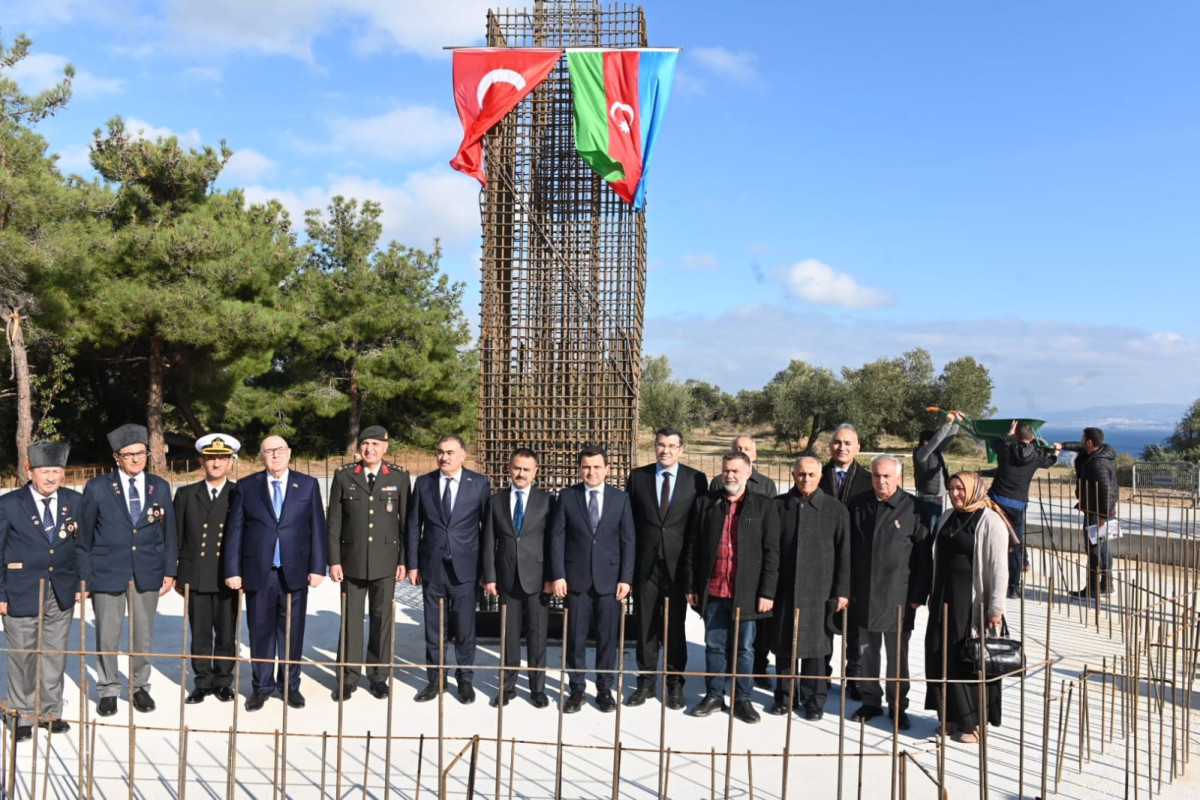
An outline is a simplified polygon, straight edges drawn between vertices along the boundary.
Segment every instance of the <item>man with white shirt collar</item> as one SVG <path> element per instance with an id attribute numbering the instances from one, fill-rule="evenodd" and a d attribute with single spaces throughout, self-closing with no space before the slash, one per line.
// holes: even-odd
<path id="1" fill-rule="evenodd" d="M 237 485 L 227 478 L 240 448 L 240 441 L 226 433 L 211 433 L 199 438 L 195 443 L 203 473 L 202 480 L 177 489 L 174 502 L 180 541 L 176 590 L 183 595 L 186 586 L 191 645 L 193 688 L 184 701 L 195 705 L 211 694 L 223 702 L 230 702 L 237 696 L 232 684 L 235 654 L 236 595 L 224 582 L 221 555 L 231 498 L 237 491 Z"/>
<path id="2" fill-rule="evenodd" d="M 4 620 L 8 666 L 8 707 L 17 714 L 15 740 L 30 740 L 34 723 L 55 733 L 68 732 L 70 724 L 60 719 L 63 708 L 63 681 L 68 635 L 79 586 L 75 547 L 79 526 L 73 515 L 78 513 L 82 495 L 61 485 L 70 445 L 57 442 L 35 442 L 28 448 L 27 467 L 30 478 L 27 491 L 17 490 L 0 497 L 0 614 Z M 42 642 L 37 642 L 41 615 Z M 41 689 L 37 691 L 39 660 Z M 40 593 L 43 579 L 45 583 L 44 598 Z"/>
<path id="3" fill-rule="evenodd" d="M 145 472 L 148 454 L 148 432 L 143 425 L 125 424 L 107 434 L 117 469 L 89 481 L 84 488 L 78 544 L 80 576 L 92 597 L 96 618 L 98 715 L 105 716 L 116 714 L 119 691 L 117 653 L 127 604 L 130 606 L 131 652 L 142 654 L 153 652 L 153 628 L 159 597 L 172 589 L 177 569 L 178 544 L 176 524 L 168 481 Z M 151 665 L 148 655 L 134 655 L 130 679 L 133 708 L 147 713 L 156 707 L 149 693 Z M 127 603 L 126 595 L 131 580 L 135 586 L 131 602 Z"/>

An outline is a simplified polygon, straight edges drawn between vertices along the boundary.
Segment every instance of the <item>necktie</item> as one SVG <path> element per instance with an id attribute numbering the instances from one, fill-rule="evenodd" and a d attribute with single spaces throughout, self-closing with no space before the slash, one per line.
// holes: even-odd
<path id="1" fill-rule="evenodd" d="M 593 531 L 597 528 L 600 520 L 600 514 L 597 489 L 593 489 L 589 491 L 588 512 L 589 522 Z"/>
<path id="2" fill-rule="evenodd" d="M 44 532 L 48 540 L 52 542 L 55 524 L 53 514 L 51 510 L 51 498 L 44 498 L 42 502 L 44 503 L 44 509 L 43 522 Z"/>
<path id="3" fill-rule="evenodd" d="M 660 499 L 660 505 L 659 509 L 661 517 L 665 519 L 669 511 L 670 505 L 670 487 L 671 473 L 667 472 L 662 472 L 662 485 Z"/>
<path id="4" fill-rule="evenodd" d="M 211 494 L 212 500 L 216 501 L 218 494 L 218 489 L 214 487 L 212 488 L 211 489 Z"/>
<path id="5" fill-rule="evenodd" d="M 273 480 L 272 499 L 273 509 L 277 520 L 280 518 L 283 505 L 283 499 L 280 480 Z M 278 537 L 277 536 L 274 549 L 272 566 L 278 568 L 281 564 L 280 549 Z"/>
<path id="6" fill-rule="evenodd" d="M 444 519 L 449 522 L 452 512 L 452 500 L 451 487 L 452 479 L 446 478 L 445 486 L 442 498 L 442 508 Z"/>
<path id="7" fill-rule="evenodd" d="M 525 511 L 523 503 L 523 491 L 516 491 L 516 502 L 513 517 L 513 522 L 515 531 L 519 537 L 522 528 Z"/>
<path id="8" fill-rule="evenodd" d="M 374 473 L 368 473 L 367 479 L 368 483 L 368 489 L 369 493 L 373 491 L 375 485 L 376 477 Z"/>
<path id="9" fill-rule="evenodd" d="M 839 493 L 842 488 L 845 480 L 846 475 L 846 471 L 837 471 L 836 475 L 837 479 L 837 486 Z"/>
<path id="10" fill-rule="evenodd" d="M 135 524 L 140 515 L 142 507 L 140 497 L 137 488 L 135 478 L 129 478 L 129 511 L 131 519 Z"/>

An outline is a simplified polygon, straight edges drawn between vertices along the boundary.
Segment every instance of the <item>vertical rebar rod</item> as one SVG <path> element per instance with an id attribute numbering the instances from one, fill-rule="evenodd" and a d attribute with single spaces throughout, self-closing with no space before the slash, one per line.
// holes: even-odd
<path id="1" fill-rule="evenodd" d="M 500 617 L 500 649 L 499 688 L 497 706 L 495 755 L 495 776 L 494 791 L 496 800 L 500 800 L 501 788 L 501 778 L 503 767 L 502 753 L 503 739 L 503 721 L 506 702 L 506 684 L 507 672 L 505 663 L 507 651 L 507 628 L 508 606 L 502 600 L 499 605 Z"/>
<path id="2" fill-rule="evenodd" d="M 621 600 L 618 605 L 619 611 L 617 653 L 616 667 L 617 671 L 616 680 L 616 702 L 613 733 L 612 800 L 617 800 L 619 792 L 620 780 L 621 728 L 623 701 L 622 703 L 625 646 L 625 635 L 627 600 Z"/>
<path id="3" fill-rule="evenodd" d="M 785 732 L 781 781 L 781 800 L 787 800 L 791 742 L 793 722 L 793 708 L 795 703 L 797 662 L 798 636 L 800 609 L 796 608 L 793 612 L 793 617 L 789 669 L 791 677 L 788 682 L 787 717 Z M 779 664 L 776 667 L 777 677 L 779 672 Z"/>
<path id="4" fill-rule="evenodd" d="M 395 687 L 396 637 L 395 633 L 397 600 L 393 597 L 390 603 L 389 612 L 389 640 L 388 649 L 390 653 L 387 679 L 388 689 L 386 713 L 385 759 L 384 772 L 384 800 L 390 800 L 391 781 L 393 725 Z"/>
<path id="5" fill-rule="evenodd" d="M 837 748 L 837 789 L 836 796 L 837 800 L 842 800 L 844 785 L 845 744 L 846 710 L 846 698 L 849 682 L 846 677 L 847 651 L 847 639 L 850 611 L 848 607 L 842 610 L 839 667 L 840 680 Z"/>
<path id="6" fill-rule="evenodd" d="M 445 598 L 441 596 L 438 600 L 438 668 L 436 680 L 437 685 L 438 721 L 438 770 L 439 782 L 444 777 L 445 737 L 444 701 L 446 679 L 445 646 Z"/>
<path id="7" fill-rule="evenodd" d="M 727 800 L 730 796 L 733 746 L 733 726 L 737 701 L 737 662 L 741 617 L 741 608 L 734 608 L 733 639 L 732 649 L 726 648 L 726 665 L 730 678 L 730 706 L 727 724 L 727 735 L 725 757 L 725 770 L 724 793 L 723 797 Z"/>
<path id="8" fill-rule="evenodd" d="M 285 606 L 284 659 L 282 659 L 284 679 L 283 683 L 282 738 L 281 748 L 279 753 L 280 761 L 280 776 L 279 781 L 280 797 L 286 800 L 287 796 L 287 766 L 288 730 L 290 699 L 290 677 L 292 666 L 291 651 L 292 629 L 292 611 L 293 599 L 292 592 L 287 592 Z"/>
<path id="9" fill-rule="evenodd" d="M 557 711 L 555 787 L 554 798 L 562 798 L 563 766 L 563 738 L 564 708 L 566 700 L 566 692 L 567 682 L 566 665 L 569 617 L 569 609 L 564 607 L 562 622 L 562 640 L 560 664 L 560 680 L 559 701 Z"/>
<path id="10" fill-rule="evenodd" d="M 46 578 L 40 578 L 38 585 L 38 612 L 36 646 L 34 657 L 35 667 L 34 709 L 32 735 L 30 742 L 31 757 L 30 776 L 30 797 L 35 798 L 38 778 L 38 734 L 40 730 L 42 690 L 41 691 L 43 660 L 46 589 Z M 47 741 L 51 734 L 47 729 Z M 47 772 L 50 764 L 47 760 Z M 48 773 L 46 779 L 50 779 Z M 17 721 L 19 725 L 19 715 Z"/>
<path id="11" fill-rule="evenodd" d="M 369 767 L 371 748 L 372 735 L 370 729 L 366 733 L 365 748 L 363 764 L 362 796 L 365 800 L 368 796 L 369 772 Z"/>
<path id="12" fill-rule="evenodd" d="M 666 716 L 668 697 L 667 666 L 671 657 L 670 644 L 670 611 L 671 597 L 663 597 L 662 665 L 662 669 L 659 675 L 659 696 L 660 700 L 659 715 L 658 764 L 657 785 L 659 789 L 658 796 L 661 800 L 666 799 L 665 788 L 666 775 L 665 771 L 666 723 Z"/>
<path id="13" fill-rule="evenodd" d="M 226 800 L 233 800 L 236 785 L 237 755 L 237 736 L 240 704 L 237 695 L 240 688 L 240 674 L 242 658 L 236 657 L 233 666 L 233 686 L 235 690 L 232 713 L 232 723 L 229 729 L 228 748 L 228 772 L 226 786 Z M 235 634 L 234 638 L 235 656 L 240 655 L 242 622 L 242 603 L 245 591 L 240 588 L 236 592 L 234 597 L 235 609 Z"/>
<path id="14" fill-rule="evenodd" d="M 337 722 L 335 756 L 335 797 L 339 798 L 343 797 L 342 788 L 344 739 L 344 706 L 345 684 L 345 667 L 347 659 L 345 648 L 349 622 L 347 618 L 347 595 L 339 585 L 340 625 L 336 671 L 337 711 L 336 718 Z M 361 628 L 361 619 L 358 624 Z"/>
<path id="15" fill-rule="evenodd" d="M 133 698 L 136 688 L 134 684 L 135 678 L 134 654 L 135 630 L 136 623 L 134 609 L 134 601 L 135 585 L 132 579 L 128 582 L 126 593 L 127 606 L 129 619 L 129 652 L 128 656 L 129 668 L 128 675 L 129 685 L 128 724 L 128 741 L 129 745 L 128 760 L 128 800 L 134 800 L 136 781 L 135 777 L 136 757 L 136 726 L 134 722 L 134 709 Z"/>
<path id="16" fill-rule="evenodd" d="M 190 584 L 183 584 L 183 609 L 181 625 L 180 676 L 179 701 L 179 751 L 181 755 L 179 759 L 177 795 L 182 799 L 186 774 L 186 760 L 182 755 L 185 748 L 185 718 L 184 713 L 186 702 L 188 631 Z"/>
<path id="17" fill-rule="evenodd" d="M 81 579 L 77 596 L 79 611 L 79 715 L 77 766 L 77 796 L 82 798 L 91 794 L 85 794 L 84 785 L 86 746 L 86 732 L 88 717 L 88 711 L 86 657 L 86 582 Z"/>

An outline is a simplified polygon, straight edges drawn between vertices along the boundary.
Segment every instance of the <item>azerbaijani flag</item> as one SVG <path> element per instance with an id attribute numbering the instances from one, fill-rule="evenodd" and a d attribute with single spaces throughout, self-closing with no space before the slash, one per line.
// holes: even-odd
<path id="1" fill-rule="evenodd" d="M 613 189 L 621 198 L 638 210 L 643 209 L 645 198 L 645 181 L 666 108 L 678 53 L 677 49 L 585 49 L 567 49 L 568 64 L 574 103 L 574 129 L 577 149 L 581 156 Z"/>

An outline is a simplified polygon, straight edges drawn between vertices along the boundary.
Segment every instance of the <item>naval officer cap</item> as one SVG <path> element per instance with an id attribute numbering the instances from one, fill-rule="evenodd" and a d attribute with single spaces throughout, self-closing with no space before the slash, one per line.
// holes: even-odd
<path id="1" fill-rule="evenodd" d="M 240 451 L 241 445 L 237 439 L 229 434 L 214 432 L 201 437 L 196 442 L 195 446 L 198 453 L 208 456 L 232 457 Z"/>
<path id="2" fill-rule="evenodd" d="M 145 426 L 133 424 L 125 424 L 108 433 L 107 439 L 114 453 L 118 453 L 122 449 L 134 444 L 148 445 L 148 432 Z"/>
<path id="3" fill-rule="evenodd" d="M 388 433 L 384 427 L 378 425 L 374 425 L 366 428 L 361 431 L 357 441 L 360 445 L 366 440 L 370 439 L 384 442 L 388 442 Z"/>
<path id="4" fill-rule="evenodd" d="M 66 467 L 70 447 L 68 443 L 48 441 L 38 441 L 30 444 L 28 448 L 28 462 L 31 469 L 50 467 Z"/>

